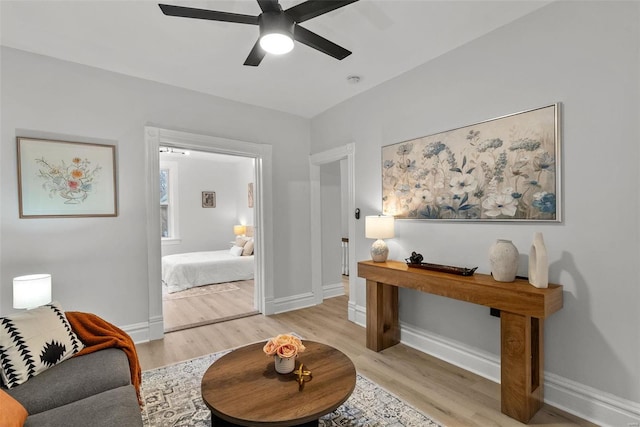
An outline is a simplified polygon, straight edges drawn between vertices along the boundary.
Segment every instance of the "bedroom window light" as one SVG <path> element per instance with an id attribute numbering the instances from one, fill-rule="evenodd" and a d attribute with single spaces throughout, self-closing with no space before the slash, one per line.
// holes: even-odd
<path id="1" fill-rule="evenodd" d="M 161 169 L 160 172 L 160 194 L 161 228 L 161 237 L 164 238 L 170 237 L 169 234 L 169 181 L 170 171 L 167 169 Z"/>
<path id="2" fill-rule="evenodd" d="M 160 161 L 160 200 L 161 236 L 162 244 L 175 244 L 180 242 L 178 231 L 178 199 L 177 190 L 178 166 L 176 162 Z"/>

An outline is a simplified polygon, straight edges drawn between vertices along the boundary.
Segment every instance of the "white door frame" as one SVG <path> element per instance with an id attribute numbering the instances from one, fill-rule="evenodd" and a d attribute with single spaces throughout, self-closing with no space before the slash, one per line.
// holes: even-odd
<path id="1" fill-rule="evenodd" d="M 170 130 L 145 125 L 146 159 L 147 180 L 146 185 L 147 211 L 147 234 L 149 313 L 149 340 L 161 339 L 164 335 L 164 326 L 162 308 L 161 275 L 161 247 L 159 197 L 159 146 L 165 146 L 255 158 L 254 215 L 255 263 L 255 286 L 257 309 L 262 313 L 271 315 L 274 311 L 272 306 L 273 296 L 273 249 L 272 182 L 272 146 L 265 144 L 259 144 L 217 137 Z"/>
<path id="2" fill-rule="evenodd" d="M 310 166 L 311 232 L 311 273 L 312 289 L 314 296 L 314 303 L 321 304 L 323 299 L 322 278 L 322 248 L 320 170 L 321 165 L 347 159 L 347 196 L 349 252 L 349 308 L 348 319 L 355 322 L 355 300 L 351 299 L 355 297 L 355 276 L 357 269 L 355 258 L 355 241 L 353 234 L 356 227 L 354 214 L 355 208 L 355 143 L 349 143 L 344 146 L 317 153 L 310 156 Z"/>

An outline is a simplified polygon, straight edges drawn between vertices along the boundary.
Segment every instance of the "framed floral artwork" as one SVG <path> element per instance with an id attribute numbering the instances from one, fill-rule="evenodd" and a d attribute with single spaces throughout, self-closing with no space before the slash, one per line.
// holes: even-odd
<path id="1" fill-rule="evenodd" d="M 19 213 L 20 218 L 73 217 L 117 217 L 116 161 L 114 145 L 110 145 L 18 137 L 17 142 Z"/>
<path id="2" fill-rule="evenodd" d="M 382 147 L 382 214 L 404 219 L 483 221 L 561 221 L 560 200 L 560 151 L 559 104 L 552 105 L 517 113 L 428 136 Z"/>

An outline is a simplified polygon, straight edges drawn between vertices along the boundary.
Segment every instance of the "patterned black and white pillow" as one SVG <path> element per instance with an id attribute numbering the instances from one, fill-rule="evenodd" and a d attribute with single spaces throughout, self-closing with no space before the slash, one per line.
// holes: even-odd
<path id="1" fill-rule="evenodd" d="M 62 309 L 57 302 L 53 303 L 7 317 L 0 317 L 0 376 L 4 384 L 9 388 L 22 384 L 30 378 L 68 358 L 84 348 L 84 344 L 80 341 L 72 329 Z"/>

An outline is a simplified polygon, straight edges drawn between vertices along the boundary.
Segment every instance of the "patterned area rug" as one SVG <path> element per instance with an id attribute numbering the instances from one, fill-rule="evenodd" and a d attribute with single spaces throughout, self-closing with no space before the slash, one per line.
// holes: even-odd
<path id="1" fill-rule="evenodd" d="M 200 388 L 202 376 L 211 363 L 229 351 L 224 351 L 142 373 L 142 392 L 145 403 L 143 417 L 144 427 L 184 427 L 188 426 L 207 427 L 211 425 L 210 412 L 201 399 Z M 350 398 L 335 411 L 322 417 L 319 423 L 320 427 L 409 427 L 439 427 L 440 425 L 372 381 L 358 374 L 355 389 Z"/>
<path id="2" fill-rule="evenodd" d="M 163 300 L 171 300 L 211 294 L 239 290 L 240 288 L 232 283 L 221 283 L 219 284 L 208 285 L 191 288 L 186 290 L 173 293 L 167 293 L 167 287 L 163 285 Z"/>

